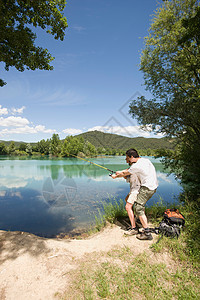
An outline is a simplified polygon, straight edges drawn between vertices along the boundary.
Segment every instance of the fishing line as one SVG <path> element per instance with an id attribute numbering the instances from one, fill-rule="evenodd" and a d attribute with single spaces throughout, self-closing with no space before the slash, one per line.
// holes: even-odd
<path id="1" fill-rule="evenodd" d="M 75 155 L 68 153 L 70 155 L 74 157 L 78 158 L 87 162 L 89 162 L 89 163 L 104 169 L 112 173 L 109 174 L 110 177 L 113 173 L 116 173 L 114 171 L 109 169 L 105 167 L 90 161 Z"/>

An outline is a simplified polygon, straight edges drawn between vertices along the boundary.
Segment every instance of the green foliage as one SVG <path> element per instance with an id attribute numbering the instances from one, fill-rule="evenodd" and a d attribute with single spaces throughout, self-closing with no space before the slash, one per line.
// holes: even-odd
<path id="1" fill-rule="evenodd" d="M 0 49 L 0 61 L 5 62 L 5 69 L 8 71 L 10 67 L 14 66 L 18 71 L 24 71 L 25 68 L 33 70 L 37 69 L 52 70 L 53 68 L 49 63 L 54 59 L 46 48 L 44 49 L 35 45 L 36 34 L 31 31 L 31 26 L 43 28 L 48 33 L 52 34 L 55 39 L 64 40 L 64 32 L 67 26 L 67 19 L 62 15 L 66 4 L 66 0 L 33 1 L 29 0 L 21 1 L 23 0 L 10 0 L 8 1 L 0 1 L 0 34 L 1 38 Z M 7 84 L 1 79 L 0 82 L 0 86 Z"/>
<path id="2" fill-rule="evenodd" d="M 178 208 L 180 212 L 184 215 L 185 219 L 185 225 L 183 229 L 179 238 L 177 239 L 171 239 L 167 237 L 163 237 L 160 241 L 151 247 L 157 252 L 163 252 L 164 249 L 168 249 L 168 251 L 174 255 L 174 259 L 181 261 L 184 263 L 189 262 L 196 266 L 200 263 L 200 237 L 199 235 L 200 221 L 199 217 L 200 211 L 199 207 L 200 199 L 196 202 L 186 199 L 184 199 L 184 204 L 182 205 L 171 206 L 169 205 L 166 207 L 162 205 L 160 207 L 159 203 L 148 208 L 146 210 L 147 215 L 157 226 L 163 217 L 163 213 L 166 208 Z"/>
<path id="3" fill-rule="evenodd" d="M 115 223 L 113 222 L 118 218 L 127 216 L 127 213 L 125 209 L 125 205 L 123 200 L 121 198 L 119 202 L 119 203 L 116 201 L 112 201 L 103 204 L 104 212 L 104 216 L 105 220 L 111 223 Z"/>
<path id="4" fill-rule="evenodd" d="M 168 207 L 168 209 L 172 209 L 179 208 L 179 205 L 172 202 L 168 203 L 162 201 L 164 200 L 161 198 L 160 197 L 159 201 L 158 201 L 151 206 L 145 208 L 146 214 L 149 220 L 154 223 L 159 221 L 160 222 L 163 217 L 164 213 L 164 212 Z"/>
<path id="5" fill-rule="evenodd" d="M 61 150 L 61 142 L 58 134 L 53 134 L 51 139 L 50 140 L 50 146 L 49 153 L 54 156 L 58 156 L 60 154 Z"/>
<path id="6" fill-rule="evenodd" d="M 79 152 L 82 152 L 83 154 L 84 142 L 83 140 L 72 136 L 69 136 L 65 138 L 62 148 L 62 152 L 61 153 L 63 157 L 68 157 L 72 155 L 73 155 L 77 156 Z"/>
<path id="7" fill-rule="evenodd" d="M 77 155 L 81 157 L 84 156 L 96 156 L 97 152 L 95 146 L 90 143 L 91 142 L 86 141 L 86 143 L 82 137 L 77 137 L 69 136 L 67 137 L 66 137 L 63 144 L 62 149 L 61 155 L 64 157 L 74 156 L 78 156 Z"/>
<path id="8" fill-rule="evenodd" d="M 27 147 L 26 143 L 22 143 L 19 145 L 19 149 L 17 150 L 22 151 L 26 151 L 26 147 Z"/>
<path id="9" fill-rule="evenodd" d="M 130 138 L 126 137 L 115 134 L 105 133 L 98 131 L 90 131 L 79 135 L 76 136 L 78 137 L 82 137 L 85 141 L 89 141 L 91 143 L 97 148 L 98 152 L 102 154 L 115 155 L 116 153 L 123 154 L 125 153 L 125 151 L 131 148 L 135 148 L 138 150 L 144 150 L 147 156 L 147 151 L 151 152 L 151 151 L 162 148 L 173 149 L 174 145 L 173 144 L 173 139 L 161 138 L 142 138 L 144 137 Z"/>
<path id="10" fill-rule="evenodd" d="M 7 148 L 3 142 L 1 142 L 0 145 L 0 155 L 6 155 L 8 152 Z"/>
<path id="11" fill-rule="evenodd" d="M 191 0 L 175 0 L 164 2 L 161 8 L 156 11 L 148 36 L 145 40 L 146 44 L 141 57 L 141 71 L 143 71 L 146 88 L 153 94 L 152 99 L 147 100 L 144 96 L 134 99 L 130 105 L 130 113 L 132 117 L 137 119 L 140 125 L 155 131 L 164 133 L 169 137 L 176 137 L 177 148 L 175 152 L 171 153 L 165 153 L 166 158 L 165 163 L 183 182 L 188 184 L 189 189 L 193 196 L 197 198 L 199 194 L 200 178 L 200 116 L 200 64 L 199 21 L 199 1 Z"/>
<path id="12" fill-rule="evenodd" d="M 200 24 L 200 7 L 196 7 L 196 13 L 193 17 L 185 18 L 182 21 L 183 27 L 186 29 L 184 34 L 183 35 L 179 40 L 180 45 L 181 44 L 185 44 L 185 43 L 189 46 L 191 42 L 195 42 L 196 41 L 199 45 L 200 39 L 200 30 L 199 32 Z"/>
<path id="13" fill-rule="evenodd" d="M 44 139 L 36 143 L 30 143 L 33 152 L 37 152 L 43 155 L 48 155 L 68 157 L 69 153 L 74 155 L 91 157 L 99 154 L 102 155 L 125 155 L 126 150 L 133 147 L 137 149 L 141 156 L 153 156 L 155 155 L 164 148 L 167 149 L 173 149 L 174 145 L 174 140 L 170 139 L 163 138 L 159 139 L 153 138 L 130 138 L 113 134 L 107 134 L 102 132 L 94 131 L 75 136 L 68 136 L 64 141 L 60 139 L 58 135 L 54 134 L 51 139 L 44 140 Z M 19 149 L 19 151 L 26 151 L 27 143 L 15 142 L 15 147 Z M 5 146 L 8 148 L 11 142 L 4 141 Z M 105 143 L 106 147 L 97 146 L 102 144 L 100 143 Z M 120 149 L 121 146 L 124 149 Z"/>
<path id="14" fill-rule="evenodd" d="M 34 153 L 29 154 L 25 151 L 23 150 L 19 150 L 17 149 L 14 154 L 15 156 L 19 156 L 19 157 L 23 156 L 23 158 L 26 156 L 32 155 Z"/>
<path id="15" fill-rule="evenodd" d="M 15 155 L 15 151 L 16 149 L 14 141 L 13 141 L 9 144 L 8 149 L 8 154 L 11 155 Z"/>
<path id="16" fill-rule="evenodd" d="M 50 151 L 50 140 L 48 139 L 45 141 L 43 138 L 42 140 L 38 142 L 35 146 L 34 148 L 33 146 L 33 150 L 40 153 L 44 155 L 49 155 Z"/>
<path id="17" fill-rule="evenodd" d="M 185 217 L 186 221 L 185 228 L 183 235 L 184 247 L 184 253 L 193 261 L 199 263 L 200 261 L 200 234 L 199 236 L 200 220 L 199 216 L 200 214 L 200 198 L 195 202 L 191 201 L 187 199 L 184 200 L 184 205 L 181 209 L 181 211 Z"/>
<path id="18" fill-rule="evenodd" d="M 32 147 L 30 143 L 29 142 L 26 146 L 26 150 L 25 150 L 28 155 L 32 155 Z"/>

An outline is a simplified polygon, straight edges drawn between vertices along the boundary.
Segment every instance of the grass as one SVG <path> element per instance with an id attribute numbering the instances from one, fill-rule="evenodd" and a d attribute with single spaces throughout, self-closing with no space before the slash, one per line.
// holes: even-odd
<path id="1" fill-rule="evenodd" d="M 128 218 L 128 215 L 125 209 L 125 201 L 121 199 L 120 199 L 118 203 L 115 199 L 110 199 L 110 201 L 108 202 L 104 202 L 103 205 L 103 212 L 99 210 L 98 211 L 98 215 L 99 216 L 95 215 L 95 224 L 92 229 L 91 232 L 99 231 L 105 226 L 106 222 L 113 224 L 116 220 Z M 176 204 L 172 203 L 169 204 L 163 203 L 162 199 L 159 199 L 154 205 L 150 207 L 146 207 L 146 213 L 148 217 L 152 224 L 153 223 L 157 224 L 162 220 L 164 211 L 168 208 L 176 208 L 180 207 Z"/>
<path id="2" fill-rule="evenodd" d="M 163 237 L 159 243 L 153 246 L 154 251 L 163 251 L 165 248 L 182 261 L 190 259 L 191 263 L 198 263 L 200 260 L 200 234 L 199 236 L 200 220 L 199 216 L 200 214 L 200 209 L 198 204 L 198 200 L 196 204 L 185 199 L 184 205 L 172 203 L 169 204 L 163 203 L 162 199 L 158 199 L 160 200 L 150 207 L 146 207 L 146 213 L 148 220 L 156 226 L 159 224 L 163 217 L 164 211 L 168 208 L 178 208 L 181 213 L 185 216 L 185 227 L 182 231 L 180 236 L 178 240 L 169 238 Z M 92 232 L 99 231 L 105 226 L 106 222 L 113 223 L 118 219 L 122 219 L 128 217 L 127 213 L 125 209 L 125 203 L 122 199 L 118 202 L 111 199 L 109 203 L 104 203 L 103 206 L 104 212 L 102 213 L 99 209 L 99 217 L 95 216 L 95 225 L 93 228 Z"/>
<path id="3" fill-rule="evenodd" d="M 174 239 L 167 237 L 163 237 L 159 242 L 152 245 L 151 250 L 162 257 L 162 253 L 168 253 L 170 259 L 165 263 L 152 262 L 152 257 L 145 253 L 135 256 L 133 251 L 127 247 L 112 250 L 97 257 L 95 255 L 91 256 L 85 261 L 80 261 L 80 267 L 71 276 L 73 280 L 70 287 L 66 293 L 57 295 L 58 299 L 68 300 L 79 299 L 96 300 L 101 299 L 114 300 L 132 300 L 137 299 L 160 300 L 164 299 L 191 300 L 199 299 L 200 289 L 200 278 L 199 274 L 200 254 L 200 243 L 199 230 L 200 226 L 199 215 L 199 205 L 185 200 L 184 204 L 177 207 L 185 217 L 185 228 L 178 239 Z M 104 205 L 104 216 L 99 210 L 99 216 L 97 219 L 99 228 L 107 221 L 113 223 L 118 218 L 127 216 L 122 199 L 119 203 L 113 202 Z M 172 207 L 156 203 L 153 207 L 147 208 L 146 212 L 151 221 L 159 223 L 162 218 L 164 210 Z"/>
<path id="4" fill-rule="evenodd" d="M 166 249 L 177 259 L 183 262 L 188 261 L 195 267 L 199 267 L 200 257 L 200 237 L 199 233 L 200 225 L 200 217 L 199 219 L 200 211 L 198 203 L 192 203 L 185 201 L 184 205 L 180 205 L 178 208 L 185 217 L 185 226 L 182 231 L 179 239 L 170 239 L 165 237 L 157 244 L 153 245 L 154 251 L 160 252 Z"/>
<path id="5" fill-rule="evenodd" d="M 163 199 L 161 198 L 150 207 L 146 207 L 146 214 L 151 222 L 156 223 L 160 222 L 163 217 L 164 212 L 168 207 L 168 209 L 172 209 L 179 208 L 179 205 L 176 203 L 172 203 L 174 202 L 169 203 L 163 202 Z"/>
<path id="6" fill-rule="evenodd" d="M 199 289 L 200 281 L 198 276 L 188 268 L 175 264 L 170 271 L 164 263 L 151 263 L 149 256 L 145 254 L 141 254 L 135 257 L 131 249 L 123 249 L 115 250 L 104 255 L 104 262 L 97 262 L 94 258 L 89 261 L 82 263 L 79 272 L 74 275 L 75 279 L 67 293 L 63 294 L 61 299 L 65 300 L 86 299 L 95 300 L 99 299 L 118 300 L 145 299 L 152 300 L 156 299 L 160 300 L 169 299 L 199 299 Z M 117 256 L 117 263 L 115 260 Z"/>
<path id="7" fill-rule="evenodd" d="M 156 226 L 159 224 L 163 217 L 164 211 L 168 208 L 178 208 L 181 213 L 185 216 L 185 226 L 178 240 L 176 239 L 167 238 L 163 237 L 159 243 L 154 245 L 154 251 L 161 251 L 165 248 L 177 257 L 182 260 L 190 259 L 192 263 L 200 262 L 200 237 L 199 233 L 200 223 L 200 209 L 198 204 L 200 201 L 195 202 L 190 202 L 186 198 L 184 204 L 179 204 L 171 203 L 169 204 L 163 203 L 162 199 L 158 199 L 160 200 L 150 207 L 146 207 L 146 213 L 148 220 Z M 99 209 L 99 217 L 95 216 L 96 223 L 95 226 L 95 231 L 100 231 L 104 227 L 106 222 L 113 223 L 118 219 L 122 219 L 128 217 L 127 213 L 125 209 L 125 203 L 122 199 L 118 202 L 111 199 L 110 202 L 103 204 L 104 214 Z"/>
<path id="8" fill-rule="evenodd" d="M 118 218 L 122 217 L 126 217 L 127 215 L 127 213 L 125 209 L 125 205 L 123 200 L 121 199 L 120 198 L 119 203 L 117 201 L 108 203 L 104 203 L 103 207 L 104 209 L 104 216 L 105 220 L 111 223 L 115 223 L 113 222 Z"/>
<path id="9" fill-rule="evenodd" d="M 92 226 L 91 227 L 88 233 L 88 234 L 92 234 L 101 230 L 105 227 L 107 221 L 108 222 L 111 224 L 113 224 L 117 218 L 120 218 L 127 217 L 127 213 L 125 209 L 124 201 L 121 199 L 119 200 L 119 204 L 118 202 L 111 199 L 110 202 L 102 203 L 103 207 L 103 213 L 99 208 L 98 211 L 98 215 L 95 215 L 95 224 Z"/>

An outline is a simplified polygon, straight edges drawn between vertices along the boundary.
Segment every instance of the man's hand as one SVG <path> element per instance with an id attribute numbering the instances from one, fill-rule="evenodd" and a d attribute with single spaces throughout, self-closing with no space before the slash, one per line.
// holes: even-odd
<path id="1" fill-rule="evenodd" d="M 111 175 L 112 178 L 114 179 L 120 177 L 124 177 L 132 174 L 128 172 L 128 168 L 127 170 L 120 171 L 116 171 L 116 173 Z"/>
<path id="2" fill-rule="evenodd" d="M 116 173 L 115 173 L 110 176 L 114 179 L 118 177 L 117 176 Z"/>
<path id="3" fill-rule="evenodd" d="M 113 174 L 110 176 L 114 179 L 118 177 L 122 177 L 122 175 L 123 171 L 115 171 L 117 172 Z"/>

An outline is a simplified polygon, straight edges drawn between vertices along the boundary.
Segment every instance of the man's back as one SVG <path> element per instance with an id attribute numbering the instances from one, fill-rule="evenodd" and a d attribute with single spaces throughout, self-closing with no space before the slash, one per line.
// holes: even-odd
<path id="1" fill-rule="evenodd" d="M 145 186 L 151 190 L 153 190 L 157 188 L 158 187 L 158 183 L 157 178 L 156 171 L 154 166 L 149 159 L 139 157 L 141 158 L 138 158 L 137 162 L 132 164 L 130 168 L 129 167 L 129 172 L 132 174 L 136 174 L 138 177 L 141 183 L 141 186 Z"/>

